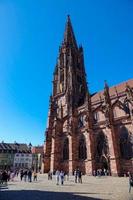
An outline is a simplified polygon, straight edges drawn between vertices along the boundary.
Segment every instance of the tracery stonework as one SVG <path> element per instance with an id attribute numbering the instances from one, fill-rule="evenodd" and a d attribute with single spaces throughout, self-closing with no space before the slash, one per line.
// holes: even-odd
<path id="1" fill-rule="evenodd" d="M 54 171 L 58 169 L 71 173 L 78 167 L 86 174 L 92 174 L 93 170 L 96 170 L 100 168 L 104 169 L 108 169 L 111 175 L 123 175 L 129 171 L 133 171 L 133 80 L 129 80 L 114 87 L 109 88 L 107 82 L 105 82 L 105 86 L 103 91 L 94 94 L 90 94 L 87 87 L 86 77 L 84 63 L 83 50 L 82 46 L 78 47 L 74 34 L 69 15 L 68 17 L 63 41 L 59 50 L 58 60 L 55 68 L 53 80 L 53 92 L 50 98 L 50 103 L 48 119 L 48 124 L 46 132 L 46 140 L 44 154 L 44 172 L 48 172 L 49 170 Z"/>

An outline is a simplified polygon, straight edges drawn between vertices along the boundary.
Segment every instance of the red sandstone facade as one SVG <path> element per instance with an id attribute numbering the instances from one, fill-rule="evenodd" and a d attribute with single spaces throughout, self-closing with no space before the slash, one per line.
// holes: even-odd
<path id="1" fill-rule="evenodd" d="M 122 175 L 129 171 L 133 171 L 133 79 L 114 87 L 109 88 L 105 81 L 105 85 L 104 90 L 93 95 L 89 93 L 87 86 L 85 70 L 84 66 L 83 49 L 82 47 L 78 47 L 73 31 L 70 19 L 68 16 L 63 42 L 59 50 L 58 61 L 55 68 L 53 83 L 53 93 L 50 99 L 50 104 L 48 120 L 48 126 L 46 132 L 46 141 L 44 153 L 45 153 L 44 160 L 44 172 L 53 171 L 58 169 L 62 169 L 67 172 L 72 173 L 78 166 L 85 174 L 92 174 L 93 171 L 99 169 L 108 169 L 111 175 Z"/>

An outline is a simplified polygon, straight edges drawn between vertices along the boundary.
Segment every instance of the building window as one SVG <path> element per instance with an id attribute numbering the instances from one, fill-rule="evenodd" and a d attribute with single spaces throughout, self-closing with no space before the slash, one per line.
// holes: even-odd
<path id="1" fill-rule="evenodd" d="M 24 163 L 21 163 L 21 166 L 24 167 Z"/>
<path id="2" fill-rule="evenodd" d="M 87 154 L 86 143 L 85 138 L 86 137 L 82 136 L 79 141 L 79 159 L 81 160 L 85 160 L 87 158 Z"/>
<path id="3" fill-rule="evenodd" d="M 94 121 L 96 124 L 99 120 L 99 114 L 100 113 L 96 112 L 93 114 Z"/>
<path id="4" fill-rule="evenodd" d="M 128 102 L 125 102 L 124 107 L 125 114 L 129 115 L 130 113 L 129 105 Z"/>
<path id="5" fill-rule="evenodd" d="M 68 138 L 66 138 L 63 145 L 63 160 L 68 160 L 69 158 L 69 142 Z"/>
<path id="6" fill-rule="evenodd" d="M 28 168 L 28 163 L 25 163 L 25 168 Z"/>
<path id="7" fill-rule="evenodd" d="M 120 148 L 121 158 L 128 160 L 132 158 L 133 158 L 133 134 L 128 132 L 127 128 L 123 126 L 120 130 Z"/>
<path id="8" fill-rule="evenodd" d="M 83 116 L 80 116 L 78 122 L 78 128 L 82 128 L 84 125 L 84 121 Z"/>
<path id="9" fill-rule="evenodd" d="M 105 132 L 100 131 L 102 132 L 98 133 L 96 140 L 96 157 L 97 161 L 100 161 L 100 158 L 103 156 L 108 156 L 109 154 L 109 148 L 107 136 L 103 133 Z"/>

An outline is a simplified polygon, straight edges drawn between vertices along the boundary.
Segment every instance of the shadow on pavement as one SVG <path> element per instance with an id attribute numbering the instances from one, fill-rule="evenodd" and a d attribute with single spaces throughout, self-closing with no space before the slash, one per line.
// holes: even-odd
<path id="1" fill-rule="evenodd" d="M 100 198 L 86 197 L 77 195 L 73 193 L 56 192 L 43 191 L 33 190 L 25 190 L 15 191 L 9 190 L 11 191 L 0 191 L 0 200 L 31 200 L 29 199 L 36 200 L 61 200 L 59 199 L 66 200 L 101 200 Z"/>

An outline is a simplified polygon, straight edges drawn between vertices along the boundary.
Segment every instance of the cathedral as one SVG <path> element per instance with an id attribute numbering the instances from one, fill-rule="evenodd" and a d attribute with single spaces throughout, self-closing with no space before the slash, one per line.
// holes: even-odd
<path id="1" fill-rule="evenodd" d="M 129 80 L 113 87 L 108 86 L 106 81 L 103 90 L 94 94 L 90 94 L 87 84 L 85 71 L 83 50 L 82 46 L 78 46 L 76 41 L 70 18 L 68 15 L 63 41 L 59 49 L 59 53 L 57 63 L 55 67 L 53 78 L 53 90 L 50 99 L 47 128 L 45 133 L 46 139 L 44 147 L 44 172 L 59 170 L 62 170 L 68 173 L 73 173 L 74 170 L 78 168 L 85 174 L 91 175 L 95 171 L 99 169 L 108 170 L 110 175 L 118 176 L 122 176 L 130 171 L 133 172 L 133 80 Z"/>

